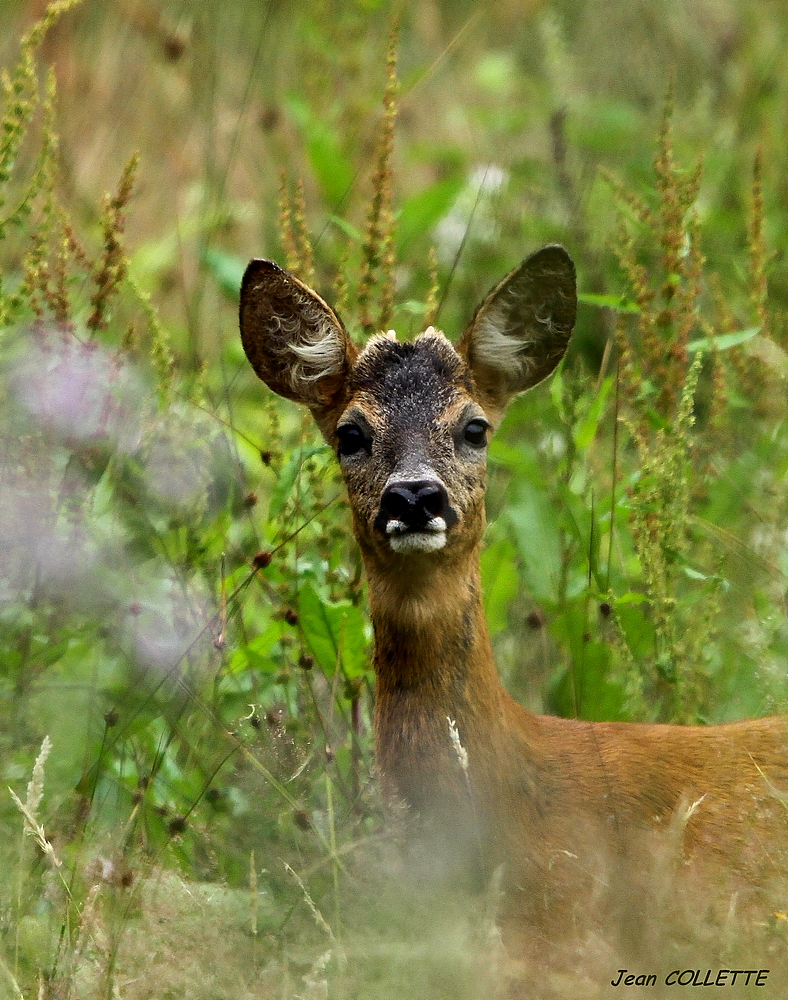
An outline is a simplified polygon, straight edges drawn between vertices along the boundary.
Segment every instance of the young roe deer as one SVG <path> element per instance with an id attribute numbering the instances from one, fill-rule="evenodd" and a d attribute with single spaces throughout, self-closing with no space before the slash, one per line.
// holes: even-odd
<path id="1" fill-rule="evenodd" d="M 771 718 L 705 728 L 623 723 L 597 723 L 535 715 L 517 704 L 503 689 L 497 674 L 483 611 L 479 556 L 485 525 L 486 441 L 513 396 L 538 384 L 554 370 L 566 351 L 577 311 L 574 264 L 562 246 L 545 246 L 504 278 L 483 301 L 455 348 L 442 333 L 430 328 L 411 343 L 397 343 L 393 334 L 375 336 L 359 351 L 337 315 L 316 293 L 272 262 L 253 259 L 244 274 L 239 305 L 243 347 L 257 375 L 276 393 L 308 407 L 340 462 L 368 580 L 374 640 L 376 762 L 386 798 L 403 801 L 431 863 L 480 883 L 501 864 L 504 892 L 502 920 L 509 942 L 529 938 L 536 946 L 555 937 L 592 932 L 598 919 L 611 914 L 635 935 L 644 927 L 644 912 L 669 883 L 715 885 L 725 910 L 737 897 L 771 916 L 764 892 L 782 872 L 788 820 L 788 735 L 785 719 Z"/>

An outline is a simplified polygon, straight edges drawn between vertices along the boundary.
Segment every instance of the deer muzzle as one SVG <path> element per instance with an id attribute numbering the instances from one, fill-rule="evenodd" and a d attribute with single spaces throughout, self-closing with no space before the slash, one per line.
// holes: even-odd
<path id="1" fill-rule="evenodd" d="M 445 546 L 447 530 L 459 520 L 450 504 L 448 494 L 442 482 L 435 480 L 389 482 L 381 498 L 380 509 L 375 521 L 375 528 L 386 536 L 393 550 L 400 553 L 437 551 Z"/>

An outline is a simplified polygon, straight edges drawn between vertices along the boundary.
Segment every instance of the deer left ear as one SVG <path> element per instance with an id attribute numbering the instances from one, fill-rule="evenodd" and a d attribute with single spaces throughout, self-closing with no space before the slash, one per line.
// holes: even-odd
<path id="1" fill-rule="evenodd" d="M 242 279 L 239 314 L 241 336 L 245 353 L 258 376 L 276 393 L 307 406 L 326 437 L 330 438 L 333 429 L 332 417 L 344 405 L 347 377 L 358 353 L 338 316 L 312 289 L 271 261 L 257 259 L 250 262 Z"/>
<path id="2" fill-rule="evenodd" d="M 548 245 L 530 256 L 496 286 L 482 303 L 456 348 L 472 372 L 481 403 L 494 419 L 501 416 L 512 396 L 536 385 L 552 373 L 565 354 L 576 318 L 577 301 L 575 268 L 569 255 L 560 245 Z"/>

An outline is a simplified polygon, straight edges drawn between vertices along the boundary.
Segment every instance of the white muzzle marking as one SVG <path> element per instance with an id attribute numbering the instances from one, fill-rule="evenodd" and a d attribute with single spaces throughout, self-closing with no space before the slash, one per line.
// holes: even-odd
<path id="1" fill-rule="evenodd" d="M 438 551 L 446 545 L 446 521 L 441 517 L 433 517 L 422 529 L 417 531 L 410 529 L 400 520 L 392 519 L 386 524 L 386 531 L 391 548 L 397 553 L 424 552 Z"/>

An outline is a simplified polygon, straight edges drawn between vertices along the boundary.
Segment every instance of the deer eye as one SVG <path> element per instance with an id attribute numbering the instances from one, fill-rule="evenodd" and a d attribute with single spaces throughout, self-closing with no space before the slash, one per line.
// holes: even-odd
<path id="1" fill-rule="evenodd" d="M 367 437 L 361 429 L 355 424 L 345 424 L 338 427 L 336 431 L 338 442 L 338 452 L 339 456 L 350 456 L 355 454 L 363 448 L 369 449 L 370 443 Z"/>
<path id="2" fill-rule="evenodd" d="M 483 420 L 474 419 L 467 424 L 464 430 L 464 440 L 474 447 L 480 448 L 485 446 L 487 442 L 486 434 L 488 426 Z"/>

